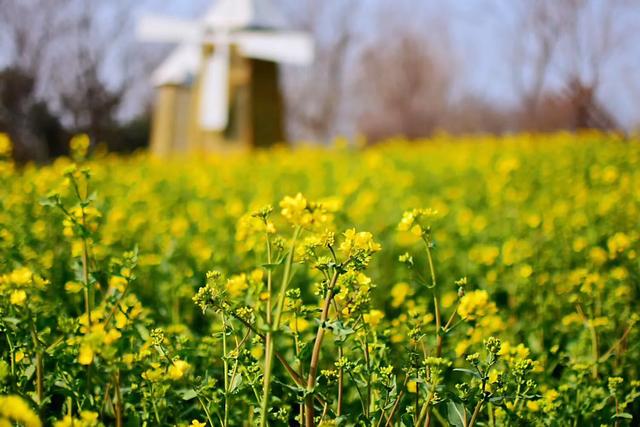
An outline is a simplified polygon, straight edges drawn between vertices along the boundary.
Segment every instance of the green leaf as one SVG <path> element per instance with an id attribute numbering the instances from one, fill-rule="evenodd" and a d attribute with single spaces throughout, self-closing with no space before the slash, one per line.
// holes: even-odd
<path id="1" fill-rule="evenodd" d="M 150 334 L 147 328 L 144 326 L 140 324 L 136 324 L 136 326 L 135 326 L 138 332 L 142 339 L 146 341 L 147 340 L 150 338 Z"/>
<path id="2" fill-rule="evenodd" d="M 468 369 L 460 368 L 456 368 L 452 370 L 455 372 L 460 372 L 471 375 L 477 378 L 480 378 L 480 374 L 476 371 L 475 371 Z"/>
<path id="3" fill-rule="evenodd" d="M 260 265 L 264 268 L 268 270 L 272 270 L 276 268 L 282 264 L 284 262 L 285 258 L 283 258 L 274 263 L 267 263 Z"/>
<path id="4" fill-rule="evenodd" d="M 183 389 L 185 390 L 180 390 L 179 393 L 181 395 L 182 399 L 187 401 L 195 398 L 198 396 L 197 392 L 193 389 Z"/>
<path id="5" fill-rule="evenodd" d="M 632 414 L 624 412 L 622 413 L 616 414 L 612 416 L 612 419 L 627 419 L 632 420 L 633 418 Z"/>
<path id="6" fill-rule="evenodd" d="M 36 365 L 35 364 L 31 364 L 30 366 L 25 369 L 24 374 L 27 379 L 30 379 L 34 374 L 36 369 Z"/>
<path id="7" fill-rule="evenodd" d="M 447 404 L 448 422 L 457 427 L 465 427 L 467 422 L 467 411 L 462 403 L 452 401 L 448 401 Z"/>
<path id="8" fill-rule="evenodd" d="M 233 378 L 233 379 L 229 387 L 229 392 L 232 393 L 237 389 L 242 382 L 242 375 L 236 374 Z"/>

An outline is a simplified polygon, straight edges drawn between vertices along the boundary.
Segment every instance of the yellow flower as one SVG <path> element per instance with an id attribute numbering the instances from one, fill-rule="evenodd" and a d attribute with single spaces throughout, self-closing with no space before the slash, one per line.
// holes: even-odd
<path id="1" fill-rule="evenodd" d="M 604 264 L 607 260 L 607 252 L 603 249 L 599 247 L 593 247 L 589 252 L 589 258 L 594 264 L 599 266 Z"/>
<path id="2" fill-rule="evenodd" d="M 65 290 L 66 291 L 70 293 L 76 293 L 81 292 L 84 286 L 82 283 L 74 281 L 70 281 L 64 284 L 66 285 L 64 286 Z"/>
<path id="3" fill-rule="evenodd" d="M 264 353 L 264 348 L 262 345 L 259 345 L 252 347 L 250 351 L 251 355 L 257 360 L 259 360 L 263 357 Z"/>
<path id="4" fill-rule="evenodd" d="M 99 414 L 96 412 L 84 410 L 85 411 L 81 411 L 80 416 L 81 420 L 87 425 L 97 424 Z"/>
<path id="5" fill-rule="evenodd" d="M 281 212 L 282 216 L 289 222 L 294 225 L 301 226 L 308 226 L 312 221 L 313 217 L 311 213 L 307 208 L 308 204 L 307 200 L 299 193 L 294 197 L 287 196 L 280 202 Z"/>
<path id="6" fill-rule="evenodd" d="M 574 251 L 576 252 L 580 252 L 586 248 L 588 244 L 588 240 L 586 238 L 582 237 L 577 237 L 573 242 L 572 246 Z"/>
<path id="7" fill-rule="evenodd" d="M 0 133 L 0 157 L 9 157 L 11 154 L 12 149 L 12 145 L 11 140 L 8 134 L 4 133 Z"/>
<path id="8" fill-rule="evenodd" d="M 629 248 L 631 244 L 631 240 L 628 235 L 621 232 L 618 232 L 608 239 L 607 243 L 607 247 L 611 255 L 614 256 L 621 253 L 625 251 Z"/>
<path id="9" fill-rule="evenodd" d="M 456 344 L 455 351 L 456 355 L 459 357 L 465 354 L 471 343 L 467 340 L 461 340 Z"/>
<path id="10" fill-rule="evenodd" d="M 444 308 L 448 308 L 452 306 L 455 302 L 457 300 L 458 296 L 457 292 L 456 292 L 450 291 L 452 292 L 446 292 L 442 297 L 442 307 Z"/>
<path id="11" fill-rule="evenodd" d="M 226 288 L 229 293 L 232 297 L 239 297 L 243 295 L 244 291 L 248 288 L 247 278 L 248 277 L 244 274 L 237 275 L 231 276 L 228 280 L 226 284 Z"/>
<path id="12" fill-rule="evenodd" d="M 401 333 L 397 333 L 392 335 L 391 334 L 390 341 L 394 343 L 400 343 L 404 341 L 405 339 L 405 335 Z"/>
<path id="13" fill-rule="evenodd" d="M 406 231 L 410 230 L 414 223 L 415 219 L 415 215 L 413 211 L 406 211 L 408 212 L 404 212 L 401 220 L 398 226 L 398 230 L 402 231 Z"/>
<path id="14" fill-rule="evenodd" d="M 201 422 L 195 419 L 191 421 L 190 427 L 206 427 L 207 425 L 207 423 L 205 422 Z"/>
<path id="15" fill-rule="evenodd" d="M 179 360 L 175 360 L 168 370 L 168 375 L 170 379 L 174 380 L 178 380 L 182 378 L 186 372 L 191 366 L 185 361 Z"/>
<path id="16" fill-rule="evenodd" d="M 119 339 L 122 335 L 117 329 L 110 329 L 104 336 L 103 340 L 105 344 L 109 345 Z"/>
<path id="17" fill-rule="evenodd" d="M 21 289 L 22 290 L 16 290 L 11 293 L 10 298 L 10 302 L 12 305 L 23 306 L 26 301 L 27 295 L 25 291 Z"/>
<path id="18" fill-rule="evenodd" d="M 24 359 L 25 355 L 23 351 L 20 350 L 16 352 L 14 356 L 15 362 L 16 363 L 18 363 Z"/>
<path id="19" fill-rule="evenodd" d="M 21 267 L 14 270 L 5 276 L 3 276 L 5 282 L 10 283 L 18 287 L 24 287 L 29 285 L 32 281 L 33 277 L 33 273 L 29 268 L 25 267 Z"/>
<path id="20" fill-rule="evenodd" d="M 372 310 L 368 313 L 363 315 L 364 321 L 368 324 L 373 328 L 374 328 L 379 325 L 380 321 L 384 318 L 384 312 L 377 310 L 373 309 L 375 310 Z"/>
<path id="21" fill-rule="evenodd" d="M 489 300 L 489 293 L 485 290 L 476 290 L 465 294 L 461 299 L 458 309 L 458 314 L 463 318 L 469 320 L 473 320 L 481 318 L 494 313 L 497 311 L 495 304 Z"/>
<path id="22" fill-rule="evenodd" d="M 163 371 L 158 363 L 153 363 L 151 369 L 147 369 L 146 371 L 141 374 L 142 378 L 151 382 L 155 382 L 160 380 L 163 376 Z"/>
<path id="23" fill-rule="evenodd" d="M 393 286 L 390 292 L 392 299 L 391 305 L 396 308 L 400 306 L 405 300 L 409 296 L 413 294 L 413 291 L 408 283 L 400 282 Z"/>
<path id="24" fill-rule="evenodd" d="M 408 381 L 407 384 L 407 389 L 409 393 L 413 393 L 413 394 L 417 393 L 417 383 L 414 381 Z"/>
<path id="25" fill-rule="evenodd" d="M 113 288 L 114 289 L 121 293 L 125 291 L 125 288 L 128 282 L 126 278 L 119 276 L 112 276 L 109 280 L 109 287 Z"/>
<path id="26" fill-rule="evenodd" d="M 69 415 L 67 415 L 61 420 L 55 422 L 53 427 L 95 427 L 99 425 L 98 418 L 99 414 L 95 412 L 85 410 L 80 412 L 80 418 L 75 418 Z"/>
<path id="27" fill-rule="evenodd" d="M 518 270 L 518 274 L 524 279 L 528 278 L 532 275 L 533 271 L 533 268 L 528 264 L 524 264 L 520 266 Z"/>
<path id="28" fill-rule="evenodd" d="M 93 361 L 94 356 L 94 352 L 91 346 L 87 344 L 82 344 L 80 348 L 78 358 L 78 362 L 83 365 L 90 365 Z"/>
<path id="29" fill-rule="evenodd" d="M 538 412 L 540 410 L 540 406 L 538 402 L 536 401 L 527 401 L 527 407 L 530 411 L 534 412 Z"/>
<path id="30" fill-rule="evenodd" d="M 500 253 L 499 248 L 494 246 L 486 245 L 480 245 L 472 247 L 470 251 L 469 256 L 474 262 L 485 265 L 490 266 L 494 264 L 498 257 Z"/>
<path id="31" fill-rule="evenodd" d="M 131 354 L 132 353 L 127 353 L 122 356 L 122 362 L 129 366 L 131 366 L 135 360 L 135 355 Z"/>
<path id="32" fill-rule="evenodd" d="M 543 398 L 544 402 L 547 406 L 552 406 L 560 395 L 559 394 L 557 390 L 552 389 L 547 391 L 543 394 Z"/>
<path id="33" fill-rule="evenodd" d="M 27 402 L 20 397 L 15 395 L 8 395 L 4 396 L 0 396 L 0 420 L 9 420 L 26 427 L 41 427 L 42 424 L 38 416 L 27 403 Z"/>
<path id="34" fill-rule="evenodd" d="M 310 323 L 303 318 L 297 317 L 292 317 L 289 324 L 292 331 L 301 332 L 302 332 L 308 328 L 309 324 Z"/>
<path id="35" fill-rule="evenodd" d="M 82 158 L 86 156 L 88 149 L 90 145 L 90 137 L 86 134 L 80 134 L 72 137 L 70 144 L 70 148 L 73 158 Z"/>
<path id="36" fill-rule="evenodd" d="M 354 253 L 360 252 L 371 253 L 381 250 L 381 245 L 373 240 L 373 235 L 368 232 L 358 232 L 354 229 L 348 229 L 344 234 L 345 239 L 341 244 L 339 248 L 342 253 L 346 256 L 350 256 Z"/>
<path id="37" fill-rule="evenodd" d="M 262 283 L 264 277 L 264 273 L 263 269 L 256 269 L 251 272 L 250 276 L 250 280 L 254 283 L 259 284 L 257 283 Z"/>

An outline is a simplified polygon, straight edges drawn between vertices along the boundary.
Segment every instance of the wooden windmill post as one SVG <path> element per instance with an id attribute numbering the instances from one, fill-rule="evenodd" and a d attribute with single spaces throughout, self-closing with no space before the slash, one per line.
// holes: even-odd
<path id="1" fill-rule="evenodd" d="M 283 123 L 283 103 L 279 83 L 279 63 L 299 65 L 309 64 L 313 58 L 313 43 L 307 34 L 279 30 L 283 20 L 269 0 L 219 0 L 201 22 L 188 22 L 167 18 L 145 18 L 139 28 L 139 36 L 145 41 L 176 42 L 182 43 L 154 73 L 154 82 L 157 88 L 156 107 L 154 111 L 151 150 L 158 155 L 167 155 L 182 151 L 194 152 L 266 147 L 284 140 Z"/>
<path id="2" fill-rule="evenodd" d="M 190 110 L 192 103 L 192 90 L 191 83 L 194 79 L 194 75 L 190 70 L 197 62 L 197 50 L 187 45 L 181 46 L 172 53 L 162 66 L 157 69 L 152 78 L 153 83 L 156 89 L 156 97 L 154 105 L 151 132 L 150 148 L 153 153 L 162 156 L 166 156 L 172 153 L 186 152 L 190 149 L 187 144 L 190 125 L 189 115 L 184 113 Z"/>

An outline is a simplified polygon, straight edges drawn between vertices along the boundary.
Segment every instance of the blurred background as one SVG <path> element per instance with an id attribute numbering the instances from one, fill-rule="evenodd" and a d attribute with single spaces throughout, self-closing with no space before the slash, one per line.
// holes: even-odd
<path id="1" fill-rule="evenodd" d="M 443 131 L 455 134 L 567 130 L 591 128 L 632 132 L 640 128 L 640 44 L 636 41 L 640 26 L 640 2 L 631 0 L 274 0 L 287 18 L 290 28 L 312 33 L 316 46 L 315 63 L 308 67 L 285 67 L 280 78 L 285 97 L 286 132 L 288 140 L 327 143 L 337 136 L 363 136 L 371 144 L 392 136 L 419 138 Z M 210 7 L 214 0 L 0 0 L 0 131 L 12 136 L 16 160 L 45 162 L 66 152 L 70 135 L 84 133 L 113 151 L 130 152 L 148 145 L 153 96 L 150 74 L 172 49 L 172 45 L 144 44 L 136 40 L 136 22 L 149 12 L 195 19 Z"/>

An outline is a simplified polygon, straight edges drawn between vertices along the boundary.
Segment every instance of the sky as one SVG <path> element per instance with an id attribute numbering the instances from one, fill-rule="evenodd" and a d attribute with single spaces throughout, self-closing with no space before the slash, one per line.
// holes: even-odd
<path id="1" fill-rule="evenodd" d="M 359 6 L 351 21 L 366 38 L 376 35 L 380 9 L 396 7 L 412 25 L 423 26 L 423 37 L 432 37 L 442 31 L 437 21 L 446 21 L 448 25 L 446 30 L 455 58 L 456 72 L 460 77 L 459 93 L 471 92 L 496 103 L 510 105 L 516 102 L 517 96 L 513 86 L 513 72 L 509 65 L 513 39 L 504 36 L 511 27 L 511 34 L 518 34 L 513 6 L 516 0 L 339 0 Z M 628 46 L 613 59 L 603 73 L 601 92 L 602 100 L 624 126 L 640 125 L 640 43 L 635 43 Z M 196 19 L 208 9 L 214 0 L 139 0 L 136 4 L 128 35 L 129 43 L 135 43 L 134 28 L 136 19 L 146 14 L 165 15 Z M 148 98 L 151 89 L 148 81 L 140 81 L 134 88 L 123 112 L 124 116 L 131 116 L 142 107 L 139 100 Z M 626 25 L 640 32 L 640 1 L 629 0 L 630 6 L 626 13 L 617 17 L 615 25 Z M 107 73 L 115 82 L 123 76 L 115 58 L 111 66 L 113 71 Z M 111 17 L 106 3 L 102 25 L 109 26 Z M 554 75 L 559 76 L 562 70 L 552 70 L 550 84 L 554 84 Z M 605 4 L 606 0 L 589 0 L 595 7 Z M 154 47 L 136 43 L 135 48 L 148 50 Z M 8 54 L 0 49 L 0 66 Z M 297 2 L 303 0 L 272 0 L 277 3 Z M 333 29 L 328 21 L 326 30 L 329 35 Z"/>
<path id="2" fill-rule="evenodd" d="M 512 85 L 513 75 L 507 63 L 510 59 L 511 40 L 504 38 L 505 29 L 512 28 L 516 23 L 511 0 L 412 0 L 404 2 L 408 20 L 422 19 L 426 22 L 433 22 L 432 16 L 437 15 L 448 17 L 450 37 L 461 73 L 461 92 L 470 91 L 496 102 L 511 104 L 516 102 L 517 96 Z M 602 100 L 624 125 L 631 126 L 640 122 L 638 99 L 640 99 L 640 43 L 610 60 L 610 66 L 603 71 Z M 212 4 L 211 0 L 157 0 L 141 5 L 138 14 L 159 13 L 185 17 L 193 17 L 204 11 Z M 353 23 L 373 35 L 376 30 L 372 12 L 377 8 L 388 6 L 391 0 L 359 0 L 359 12 Z M 615 19 L 617 24 L 640 24 L 640 2 Z M 560 70 L 551 71 L 550 86 L 554 81 L 553 74 L 560 75 Z M 594 8 L 608 0 L 593 0 Z M 429 28 L 423 33 L 429 38 Z M 401 1 L 393 0 L 399 6 Z"/>

